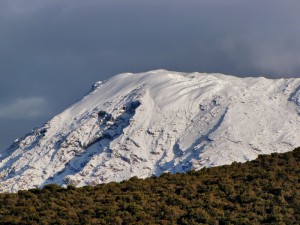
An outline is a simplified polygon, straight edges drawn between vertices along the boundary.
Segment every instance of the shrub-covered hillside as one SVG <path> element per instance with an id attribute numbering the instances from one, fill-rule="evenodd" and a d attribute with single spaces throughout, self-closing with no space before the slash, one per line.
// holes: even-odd
<path id="1" fill-rule="evenodd" d="M 66 189 L 51 184 L 42 189 L 34 189 L 27 191 L 20 191 L 15 194 L 0 194 L 0 224 L 144 224 L 184 224 L 188 225 L 197 224 L 288 224 L 299 224 L 300 218 L 300 147 L 292 152 L 260 156 L 257 160 L 245 163 L 234 163 L 229 166 L 216 167 L 197 171 L 191 171 L 186 174 L 163 174 L 162 176 L 145 179 L 132 178 L 128 181 L 100 185 L 93 187 L 74 188 L 70 186 Z"/>

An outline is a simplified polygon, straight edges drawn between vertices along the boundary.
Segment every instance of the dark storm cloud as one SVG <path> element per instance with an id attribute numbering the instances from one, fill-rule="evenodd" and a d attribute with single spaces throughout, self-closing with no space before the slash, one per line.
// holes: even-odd
<path id="1" fill-rule="evenodd" d="M 15 138 L 23 134 L 31 128 L 39 125 L 86 93 L 94 81 L 106 79 L 120 72 L 137 72 L 160 68 L 181 71 L 217 72 L 241 76 L 300 77 L 300 29 L 298 25 L 300 18 L 298 11 L 300 5 L 299 1 L 283 1 L 269 0 L 265 1 L 211 0 L 189 0 L 185 1 L 177 0 L 148 1 L 132 0 L 44 0 L 1 0 L 0 6 L 0 148 L 7 145 Z M 19 99 L 28 104 L 22 105 Z"/>

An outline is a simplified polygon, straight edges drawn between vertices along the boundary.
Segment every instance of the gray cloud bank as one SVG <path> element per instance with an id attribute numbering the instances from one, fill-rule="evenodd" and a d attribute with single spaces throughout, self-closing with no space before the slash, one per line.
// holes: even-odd
<path id="1" fill-rule="evenodd" d="M 47 109 L 47 105 L 46 100 L 40 97 L 30 97 L 28 98 L 20 98 L 10 102 L 7 104 L 0 104 L 0 119 L 29 119 L 37 117 L 43 114 Z"/>
<path id="2" fill-rule="evenodd" d="M 1 0 L 0 6 L 0 148 L 6 146 L 14 139 L 22 135 L 35 126 L 39 126 L 48 119 L 82 96 L 95 81 L 106 79 L 120 72 L 138 72 L 161 68 L 179 71 L 217 72 L 242 76 L 266 76 L 272 78 L 300 76 L 300 36 L 299 15 L 300 2 L 295 0 L 280 1 L 278 0 L 250 1 L 230 0 L 226 1 L 218 0 L 143 0 L 91 0 L 87 1 L 77 0 Z M 22 117 L 18 107 L 31 111 L 30 118 Z M 38 101 L 26 102 L 14 102 L 18 99 L 29 99 L 36 95 Z M 39 103 L 38 99 L 44 99 Z"/>

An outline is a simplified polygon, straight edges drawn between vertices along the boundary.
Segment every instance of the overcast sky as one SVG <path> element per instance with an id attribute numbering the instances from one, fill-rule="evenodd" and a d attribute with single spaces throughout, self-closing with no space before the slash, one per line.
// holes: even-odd
<path id="1" fill-rule="evenodd" d="M 139 72 L 162 68 L 170 70 L 189 72 L 195 71 L 204 72 L 216 72 L 241 76 L 266 76 L 271 78 L 288 77 L 300 77 L 300 0 L 253 0 L 249 1 L 235 0 L 95 0 L 0 0 L 0 148 L 8 147 L 14 139 L 22 136 L 35 127 L 39 126 L 87 93 L 94 82 L 107 79 L 116 74 L 124 72 Z"/>

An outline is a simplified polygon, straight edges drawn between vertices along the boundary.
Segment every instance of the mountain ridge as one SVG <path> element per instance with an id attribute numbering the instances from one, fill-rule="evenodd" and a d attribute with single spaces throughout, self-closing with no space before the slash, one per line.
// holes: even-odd
<path id="1" fill-rule="evenodd" d="M 219 74 L 189 73 L 191 74 L 159 70 L 135 74 L 128 73 L 120 74 L 104 82 L 96 82 L 91 92 L 81 100 L 75 103 L 24 138 L 16 141 L 9 149 L 0 152 L 0 191 L 13 191 L 54 183 L 61 185 L 71 184 L 77 186 L 129 179 L 131 176 L 147 177 L 165 172 L 183 172 L 193 169 L 228 164 L 234 161 L 242 162 L 256 158 L 260 154 L 266 154 L 291 150 L 300 145 L 300 138 L 296 135 L 300 130 L 300 79 L 294 78 L 290 79 L 242 78 Z"/>

